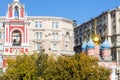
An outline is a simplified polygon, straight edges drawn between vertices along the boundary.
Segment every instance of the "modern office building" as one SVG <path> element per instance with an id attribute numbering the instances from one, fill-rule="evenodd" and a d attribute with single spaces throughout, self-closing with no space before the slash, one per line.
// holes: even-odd
<path id="1" fill-rule="evenodd" d="M 112 60 L 117 60 L 117 63 L 120 64 L 119 61 L 120 63 L 120 7 L 116 7 L 115 9 L 109 10 L 102 13 L 98 16 L 94 18 L 90 19 L 92 20 L 87 21 L 80 25 L 74 28 L 75 40 L 75 45 L 74 49 L 76 53 L 77 53 L 81 52 L 81 46 L 83 42 L 85 37 L 86 37 L 87 42 L 88 41 L 90 36 L 90 31 L 92 36 L 94 33 L 95 28 L 94 27 L 94 19 L 96 19 L 96 23 L 97 27 L 96 26 L 97 34 L 99 34 L 101 37 L 101 44 L 104 41 L 105 37 L 106 34 L 109 44 L 110 42 L 111 50 Z"/>
<path id="2" fill-rule="evenodd" d="M 3 67 L 7 66 L 6 65 L 6 59 L 9 57 L 14 58 L 18 55 L 22 55 L 24 53 L 29 55 L 35 52 L 39 54 L 40 50 L 44 50 L 44 52 L 48 54 L 52 53 L 54 56 L 63 55 L 70 55 L 74 54 L 73 50 L 74 44 L 74 38 L 73 33 L 74 21 L 72 20 L 60 17 L 42 16 L 27 16 L 24 5 L 19 2 L 21 1 L 17 0 L 13 0 L 13 2 L 9 4 L 8 5 L 8 9 L 6 13 L 6 16 L 0 16 L 0 52 L 3 59 Z"/>

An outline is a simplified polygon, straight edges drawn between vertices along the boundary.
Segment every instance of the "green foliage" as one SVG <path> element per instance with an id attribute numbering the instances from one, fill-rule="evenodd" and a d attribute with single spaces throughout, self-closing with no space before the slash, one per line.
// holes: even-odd
<path id="1" fill-rule="evenodd" d="M 57 58 L 55 58 L 51 55 L 49 56 L 45 54 L 43 54 L 39 53 L 41 54 L 36 54 L 29 56 L 25 55 L 23 56 L 19 56 L 15 59 L 17 60 L 8 60 L 8 67 L 6 71 L 6 73 L 4 73 L 2 77 L 6 80 L 109 80 L 110 70 L 105 68 L 98 65 L 98 59 L 96 58 L 91 57 L 85 54 L 76 54 L 76 55 L 71 57 L 65 56 L 61 56 Z"/>
<path id="2" fill-rule="evenodd" d="M 3 74 L 3 78 L 6 80 L 36 80 L 37 76 L 36 77 L 37 73 L 37 70 L 36 59 L 34 55 L 32 56 L 22 55 L 24 56 L 19 56 L 15 59 L 14 60 L 12 59 L 7 60 L 8 66 L 5 73 Z"/>
<path id="3" fill-rule="evenodd" d="M 45 80 L 109 80 L 110 70 L 103 67 L 100 67 L 98 64 L 98 59 L 96 58 L 91 57 L 84 54 L 78 54 L 72 57 L 60 57 L 56 60 L 53 61 L 55 62 L 51 62 L 50 60 L 46 63 L 49 65 L 45 70 L 43 74 L 44 74 L 43 76 Z"/>

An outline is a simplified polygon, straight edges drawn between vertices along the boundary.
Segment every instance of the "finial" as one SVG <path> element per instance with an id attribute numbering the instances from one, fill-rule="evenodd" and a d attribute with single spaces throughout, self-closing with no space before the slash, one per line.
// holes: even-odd
<path id="1" fill-rule="evenodd" d="M 100 34 L 97 34 L 96 29 L 96 19 L 94 19 L 94 33 L 92 37 L 93 41 L 96 45 L 99 45 L 101 43 L 101 39 Z"/>
<path id="2" fill-rule="evenodd" d="M 96 30 L 96 19 L 94 19 L 94 33 L 96 34 L 97 33 Z"/>

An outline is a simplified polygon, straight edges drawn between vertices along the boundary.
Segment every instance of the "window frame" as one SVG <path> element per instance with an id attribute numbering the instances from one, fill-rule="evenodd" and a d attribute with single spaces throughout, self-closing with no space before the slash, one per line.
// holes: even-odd
<path id="1" fill-rule="evenodd" d="M 57 22 L 52 22 L 52 27 L 53 29 L 57 29 L 59 27 L 59 23 Z"/>

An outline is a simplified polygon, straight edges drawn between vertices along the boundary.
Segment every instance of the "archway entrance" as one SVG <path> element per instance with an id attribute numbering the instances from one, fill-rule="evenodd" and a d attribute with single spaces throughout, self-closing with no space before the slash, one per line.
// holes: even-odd
<path id="1" fill-rule="evenodd" d="M 12 45 L 15 46 L 20 46 L 21 44 L 21 35 L 20 31 L 16 30 L 14 32 L 13 30 L 12 37 Z"/>

